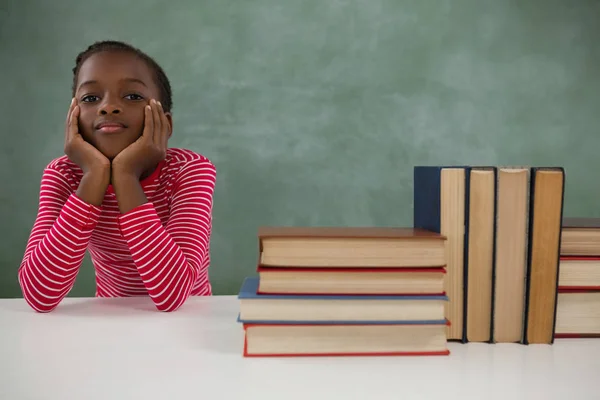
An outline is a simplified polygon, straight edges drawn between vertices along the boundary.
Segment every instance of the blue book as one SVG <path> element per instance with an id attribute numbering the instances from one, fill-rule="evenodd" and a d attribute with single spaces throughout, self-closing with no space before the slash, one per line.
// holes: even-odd
<path id="1" fill-rule="evenodd" d="M 465 342 L 466 305 L 465 298 L 465 263 L 467 250 L 465 236 L 468 218 L 469 166 L 415 166 L 413 181 L 413 224 L 414 228 L 426 229 L 444 235 L 447 241 L 447 258 L 446 271 L 448 302 L 445 316 L 451 324 L 448 330 L 448 339 Z"/>
<path id="2" fill-rule="evenodd" d="M 444 314 L 444 306 L 448 299 L 446 295 L 423 296 L 415 295 L 404 296 L 352 295 L 290 295 L 258 294 L 259 277 L 246 277 L 238 295 L 240 302 L 240 313 L 238 317 L 238 322 L 250 324 L 430 324 L 447 324 Z"/>

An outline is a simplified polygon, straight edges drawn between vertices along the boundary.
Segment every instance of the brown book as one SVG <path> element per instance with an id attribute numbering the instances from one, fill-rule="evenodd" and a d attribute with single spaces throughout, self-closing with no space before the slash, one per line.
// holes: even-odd
<path id="1" fill-rule="evenodd" d="M 382 227 L 261 227 L 258 232 L 260 257 L 259 264 L 262 267 L 299 268 L 303 267 L 322 268 L 386 268 L 409 267 L 415 268 L 444 266 L 446 263 L 445 236 L 437 233 L 421 229 Z"/>
<path id="2" fill-rule="evenodd" d="M 564 217 L 562 220 L 562 227 L 565 228 L 582 229 L 587 228 L 596 229 L 600 229 L 600 217 Z"/>
<path id="3" fill-rule="evenodd" d="M 492 279 L 494 256 L 496 176 L 495 169 L 491 168 L 473 168 L 470 173 L 469 180 L 467 247 L 467 307 L 466 340 L 472 342 L 489 342 L 491 337 L 492 299 Z"/>
<path id="4" fill-rule="evenodd" d="M 523 338 L 523 327 L 526 271 L 527 263 L 529 188 L 530 168 L 500 167 L 497 172 L 497 199 L 495 251 L 493 294 L 493 310 L 492 341 L 499 343 L 521 343 Z"/>
<path id="5" fill-rule="evenodd" d="M 561 224 L 563 205 L 564 181 L 564 171 L 560 168 L 533 168 L 531 172 L 531 196 L 529 242 L 529 256 L 526 299 L 526 312 L 524 342 L 528 344 L 551 344 L 554 339 L 560 248 Z"/>
<path id="6" fill-rule="evenodd" d="M 600 256 L 600 218 L 572 217 L 567 217 L 563 219 L 562 225 L 561 246 L 561 255 L 568 256 Z"/>

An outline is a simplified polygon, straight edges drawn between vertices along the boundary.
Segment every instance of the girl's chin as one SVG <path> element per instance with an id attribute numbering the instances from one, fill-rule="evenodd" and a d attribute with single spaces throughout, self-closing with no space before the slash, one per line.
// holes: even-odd
<path id="1" fill-rule="evenodd" d="M 99 149 L 99 150 L 106 158 L 112 162 L 118 155 L 121 151 L 120 150 L 118 151 L 113 150 L 109 151 L 104 149 Z"/>
<path id="2" fill-rule="evenodd" d="M 111 145 L 113 146 L 103 146 L 99 143 L 96 147 L 101 153 L 111 161 L 116 157 L 125 149 L 131 144 L 128 143 L 124 143 L 117 146 Z"/>

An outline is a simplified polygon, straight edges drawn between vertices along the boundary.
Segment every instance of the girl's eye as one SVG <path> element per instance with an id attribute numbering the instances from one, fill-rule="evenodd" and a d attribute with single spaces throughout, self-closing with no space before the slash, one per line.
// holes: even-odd
<path id="1" fill-rule="evenodd" d="M 96 101 L 98 100 L 98 96 L 90 95 L 86 95 L 88 96 L 84 96 L 82 99 L 83 102 L 91 102 Z"/>
<path id="2" fill-rule="evenodd" d="M 129 94 L 124 97 L 130 100 L 138 101 L 139 100 L 143 100 L 143 97 L 137 94 Z"/>

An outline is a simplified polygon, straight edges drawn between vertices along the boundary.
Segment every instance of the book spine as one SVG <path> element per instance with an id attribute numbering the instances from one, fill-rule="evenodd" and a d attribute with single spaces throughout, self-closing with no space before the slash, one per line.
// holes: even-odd
<path id="1" fill-rule="evenodd" d="M 523 335 L 522 344 L 528 345 L 529 343 L 527 339 L 529 328 L 528 318 L 530 310 L 529 302 L 531 295 L 530 291 L 531 273 L 532 245 L 528 245 L 527 251 L 526 278 L 525 304 L 523 330 Z M 530 182 L 529 186 L 530 196 L 529 208 L 528 231 L 528 240 L 529 244 L 532 242 L 534 221 L 536 217 L 534 206 L 536 194 L 535 189 L 537 168 L 530 168 Z"/>
<path id="2" fill-rule="evenodd" d="M 468 343 L 467 332 L 468 308 L 468 273 L 469 267 L 468 263 L 469 253 L 469 236 L 470 214 L 470 186 L 472 167 L 465 167 L 465 189 L 464 200 L 465 198 L 464 207 L 464 228 L 463 251 L 463 307 L 463 325 L 461 343 Z"/>
<path id="3" fill-rule="evenodd" d="M 497 271 L 496 259 L 497 257 L 497 238 L 498 216 L 498 202 L 499 198 L 498 194 L 499 188 L 499 177 L 498 168 L 494 168 L 495 172 L 494 181 L 495 179 L 494 204 L 494 217 L 493 221 L 494 230 L 493 251 L 491 293 L 492 291 L 491 306 L 490 337 L 489 342 L 492 344 L 497 342 L 494 334 L 495 328 L 496 291 Z"/>
<path id="4" fill-rule="evenodd" d="M 494 206 L 493 215 L 494 215 L 493 222 L 493 232 L 492 255 L 492 289 L 491 293 L 492 299 L 491 298 L 492 315 L 490 319 L 491 321 L 491 325 L 489 343 L 493 343 L 493 338 L 494 320 L 493 315 L 495 295 L 494 294 L 495 279 L 496 263 L 497 243 L 496 239 L 497 225 L 497 218 L 498 196 L 498 190 L 497 192 L 498 184 L 498 168 L 494 167 L 493 169 L 494 173 Z"/>
<path id="5" fill-rule="evenodd" d="M 557 246 L 559 250 L 558 252 L 556 274 L 556 286 L 554 302 L 554 310 L 552 332 L 552 336 L 551 343 L 553 345 L 556 334 L 556 325 L 558 305 L 558 300 L 560 268 L 560 245 L 562 241 L 562 222 L 564 218 L 564 201 L 565 197 L 566 177 L 566 173 L 563 167 L 557 167 L 561 172 L 563 176 L 562 186 L 561 191 L 561 206 L 559 227 L 558 242 Z"/>

